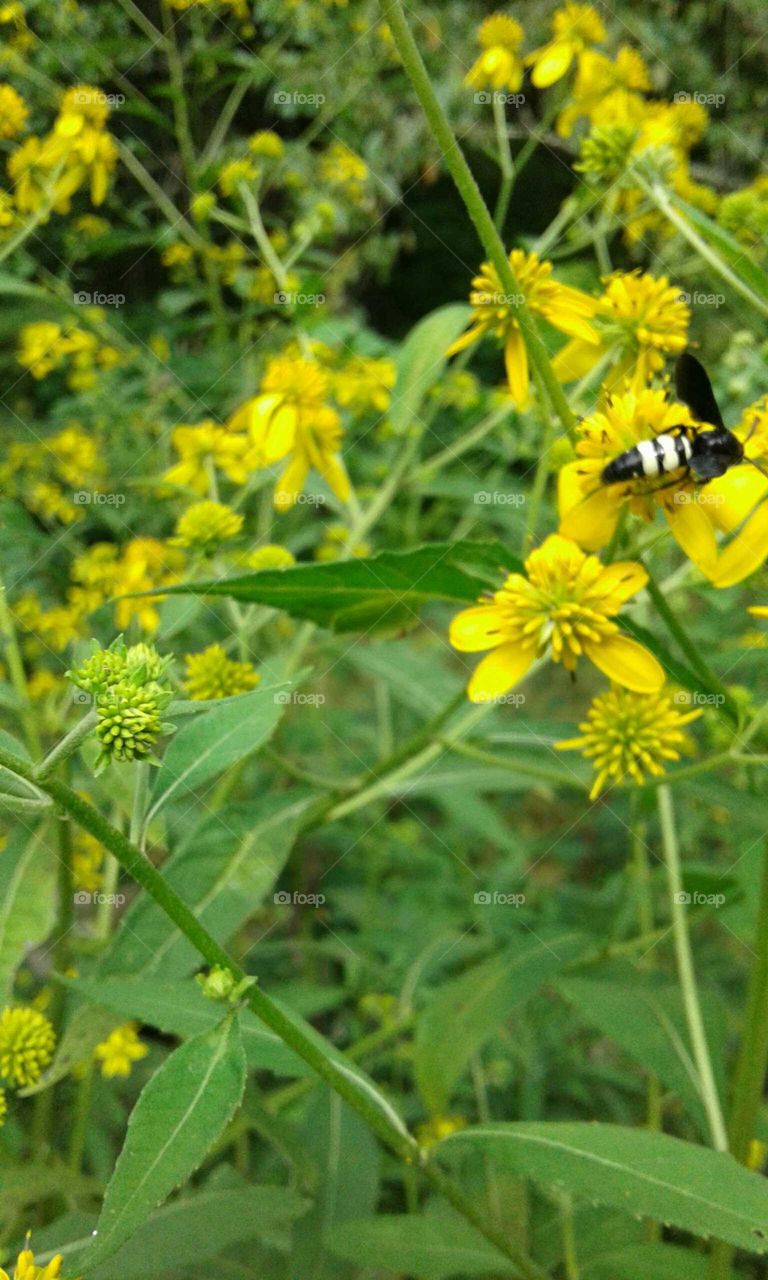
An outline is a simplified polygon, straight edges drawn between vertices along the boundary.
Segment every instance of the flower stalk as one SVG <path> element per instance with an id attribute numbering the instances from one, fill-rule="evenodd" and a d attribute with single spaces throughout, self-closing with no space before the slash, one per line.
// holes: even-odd
<path id="1" fill-rule="evenodd" d="M 498 231 L 447 117 L 436 95 L 405 16 L 401 0 L 382 0 L 382 15 L 389 26 L 403 64 L 447 167 L 463 201 L 485 251 L 496 270 L 503 288 L 509 295 L 519 295 L 521 290 L 510 264 Z M 531 361 L 545 388 L 549 402 L 564 431 L 572 441 L 575 437 L 575 420 L 554 372 L 534 318 L 523 301 L 518 305 L 516 313 Z"/>

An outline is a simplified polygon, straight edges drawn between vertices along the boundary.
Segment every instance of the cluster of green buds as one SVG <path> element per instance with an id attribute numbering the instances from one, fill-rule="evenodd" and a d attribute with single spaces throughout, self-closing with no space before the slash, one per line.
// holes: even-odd
<path id="1" fill-rule="evenodd" d="M 574 167 L 579 171 L 601 182 L 614 182 L 627 170 L 638 135 L 638 130 L 635 125 L 623 123 L 614 123 L 595 126 L 581 144 L 580 158 Z"/>
<path id="2" fill-rule="evenodd" d="M 162 714 L 174 694 L 164 675 L 173 659 L 161 657 L 153 646 L 142 643 L 128 648 L 120 637 L 107 650 L 97 647 L 81 665 L 67 674 L 74 684 L 92 697 L 97 718 L 96 735 L 102 748 L 96 764 L 98 772 L 111 761 L 125 762 L 145 760 L 155 764 L 160 763 L 153 755 L 153 749 L 161 734 L 173 732 L 173 726 L 163 723 Z"/>

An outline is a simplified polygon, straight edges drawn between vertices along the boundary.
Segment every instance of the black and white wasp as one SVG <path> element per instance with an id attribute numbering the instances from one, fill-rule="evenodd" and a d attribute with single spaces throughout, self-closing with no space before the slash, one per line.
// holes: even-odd
<path id="1" fill-rule="evenodd" d="M 611 461 L 601 472 L 602 484 L 610 485 L 638 479 L 673 476 L 671 483 L 693 476 L 697 481 L 704 483 L 721 476 L 733 466 L 744 461 L 749 461 L 762 470 L 752 459 L 746 459 L 742 442 L 725 426 L 707 374 L 700 362 L 688 352 L 680 355 L 676 363 L 675 378 L 677 398 L 687 405 L 702 427 L 679 426 L 657 436 L 640 442 Z"/>

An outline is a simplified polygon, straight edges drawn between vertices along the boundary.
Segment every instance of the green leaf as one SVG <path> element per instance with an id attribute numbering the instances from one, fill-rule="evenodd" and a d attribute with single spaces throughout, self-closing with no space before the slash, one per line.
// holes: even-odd
<path id="1" fill-rule="evenodd" d="M 688 1111 L 698 1119 L 702 1135 L 706 1134 L 705 1116 L 697 1085 L 697 1074 L 684 1033 L 685 1015 L 679 991 L 674 984 L 646 979 L 645 975 L 628 967 L 626 981 L 608 981 L 569 976 L 558 983 L 560 989 L 586 1022 L 596 1027 L 681 1097 Z M 714 1022 L 717 1011 L 710 1000 L 705 1002 L 708 1020 Z M 723 1038 L 708 1033 L 708 1042 L 711 1046 Z M 628 1002 L 627 991 L 632 989 L 632 999 Z"/>
<path id="2" fill-rule="evenodd" d="M 710 1261 L 707 1256 L 676 1245 L 657 1243 L 631 1245 L 596 1256 L 590 1261 L 590 1272 L 594 1280 L 644 1280 L 707 1280 L 710 1275 Z M 730 1269 L 727 1274 L 729 1280 L 733 1273 Z"/>
<path id="3" fill-rule="evenodd" d="M 162 982 L 155 978 L 103 977 L 97 979 L 69 980 L 67 985 L 85 1000 L 102 1006 L 118 1016 L 111 1021 L 138 1020 L 167 1034 L 187 1038 L 214 1028 L 221 1021 L 221 1006 L 205 998 L 196 982 L 189 980 Z M 243 1045 L 249 1067 L 270 1070 L 277 1074 L 293 1077 L 313 1075 L 313 1071 L 249 1010 L 243 1009 L 240 1014 Z"/>
<path id="4" fill-rule="evenodd" d="M 298 789 L 238 805 L 209 815 L 163 866 L 164 877 L 223 946 L 271 892 L 290 852 L 302 818 L 311 800 L 307 792 Z M 120 930 L 101 965 L 102 974 L 157 974 L 165 978 L 182 977 L 200 963 L 196 950 L 149 895 L 140 894 L 122 918 Z"/>
<path id="5" fill-rule="evenodd" d="M 283 1231 L 291 1221 L 306 1212 L 309 1204 L 288 1187 L 265 1185 L 233 1190 L 208 1190 L 168 1205 L 153 1214 L 109 1262 L 89 1271 L 89 1280 L 138 1280 L 170 1271 L 174 1273 L 224 1254 L 232 1245 L 261 1238 L 278 1230 Z M 82 1250 L 66 1252 L 68 1272 L 79 1273 Z"/>
<path id="6" fill-rule="evenodd" d="M 216 596 L 274 607 L 338 632 L 384 629 L 394 630 L 415 621 L 422 606 L 439 601 L 459 606 L 474 603 L 483 590 L 500 584 L 504 572 L 520 571 L 520 561 L 497 542 L 430 543 L 406 552 L 385 551 L 367 559 L 296 566 L 283 570 L 268 570 L 215 581 L 184 584 L 168 588 L 167 593 L 192 593 Z"/>
<path id="7" fill-rule="evenodd" d="M 55 912 L 56 858 L 51 842 L 43 838 L 44 830 L 42 826 L 34 833 L 20 826 L 14 829 L 7 845 L 0 856 L 0 1008 L 8 1002 L 16 970 L 30 947 L 44 941 L 53 926 Z"/>
<path id="8" fill-rule="evenodd" d="M 219 1027 L 187 1042 L 173 1052 L 145 1086 L 130 1116 L 125 1142 L 106 1190 L 95 1241 L 79 1263 L 86 1275 L 116 1252 L 144 1224 L 149 1213 L 190 1177 L 230 1120 L 242 1098 L 246 1076 L 246 1066 L 237 1016 L 229 1016 Z"/>
<path id="9" fill-rule="evenodd" d="M 36 1083 L 20 1091 L 21 1096 L 29 1096 L 43 1091 L 69 1074 L 75 1065 L 89 1061 L 95 1046 L 107 1037 L 120 1021 L 111 1011 L 99 1005 L 83 1005 L 76 1009 L 68 1022 L 64 1033 L 59 1042 L 52 1062 Z"/>
<path id="10" fill-rule="evenodd" d="M 366 1217 L 375 1210 L 379 1186 L 380 1154 L 376 1142 L 362 1119 L 330 1090 L 322 1090 L 314 1099 L 298 1135 L 305 1155 L 312 1161 L 317 1192 L 315 1203 L 310 1213 L 295 1226 L 291 1257 L 292 1275 L 320 1280 L 350 1280 L 359 1274 L 359 1268 L 347 1268 L 328 1257 L 328 1242 L 338 1225 L 351 1218 Z"/>
<path id="11" fill-rule="evenodd" d="M 426 1105 L 434 1114 L 445 1111 L 455 1088 L 472 1057 L 498 1030 L 513 1009 L 532 995 L 573 956 L 583 943 L 573 931 L 544 939 L 528 933 L 518 937 L 504 950 L 473 966 L 457 977 L 443 984 L 418 1018 L 414 1048 L 414 1069 L 417 1086 Z"/>
<path id="12" fill-rule="evenodd" d="M 171 739 L 156 777 L 146 822 L 150 823 L 162 807 L 170 801 L 188 802 L 194 792 L 229 767 L 257 751 L 271 736 L 290 696 L 291 682 L 275 681 L 226 702 L 189 722 Z"/>
<path id="13" fill-rule="evenodd" d="M 457 1275 L 470 1276 L 518 1274 L 507 1258 L 467 1223 L 457 1220 L 401 1214 L 388 1214 L 381 1217 L 353 1221 L 335 1229 L 330 1240 L 331 1251 L 337 1256 L 357 1263 L 358 1267 L 370 1267 L 378 1275 L 382 1268 L 400 1275 L 404 1273 L 417 1275 L 425 1280 L 440 1280 Z"/>
<path id="14" fill-rule="evenodd" d="M 421 319 L 410 332 L 401 346 L 397 358 L 397 376 L 388 417 L 395 434 L 403 434 L 418 416 L 426 394 L 442 375 L 447 363 L 446 350 L 465 328 L 472 309 L 466 304 L 450 304 L 439 308 Z"/>
<path id="15" fill-rule="evenodd" d="M 729 1155 L 656 1132 L 602 1123 L 523 1122 L 480 1125 L 457 1132 L 438 1145 L 443 1154 L 474 1148 L 495 1154 L 518 1173 L 546 1186 L 560 1188 L 591 1201 L 630 1211 L 707 1239 L 712 1237 L 760 1254 L 768 1248 L 768 1185 L 765 1179 L 741 1166 Z"/>

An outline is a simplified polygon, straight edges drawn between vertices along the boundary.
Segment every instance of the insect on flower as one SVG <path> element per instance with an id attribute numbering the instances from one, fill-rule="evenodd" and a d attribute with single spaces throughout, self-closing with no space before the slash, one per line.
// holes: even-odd
<path id="1" fill-rule="evenodd" d="M 732 466 L 747 460 L 762 471 L 755 459 L 746 458 L 742 442 L 725 426 L 706 371 L 695 357 L 686 352 L 680 355 L 676 364 L 675 379 L 678 398 L 686 404 L 700 423 L 704 424 L 703 429 L 681 425 L 647 440 L 643 440 L 614 459 L 603 468 L 600 478 L 603 484 L 610 485 L 638 479 L 673 475 L 672 485 L 682 477 L 674 473 L 683 473 L 684 478 L 692 476 L 702 484 L 725 474 Z"/>

